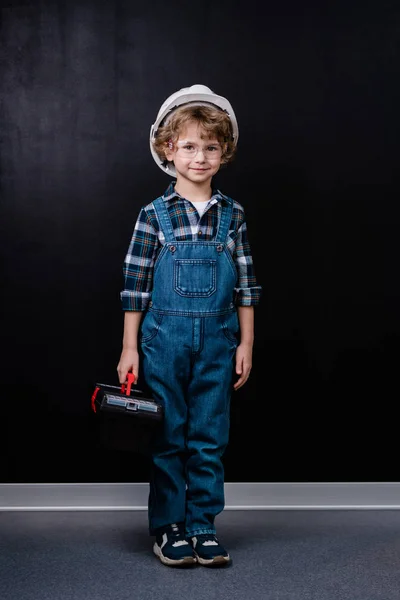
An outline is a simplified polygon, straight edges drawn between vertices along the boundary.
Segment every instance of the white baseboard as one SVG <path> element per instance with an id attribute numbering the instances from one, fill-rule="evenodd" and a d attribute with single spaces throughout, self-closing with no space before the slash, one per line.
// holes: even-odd
<path id="1" fill-rule="evenodd" d="M 229 483 L 225 484 L 226 510 L 327 510 L 340 509 L 344 510 L 357 509 L 400 509 L 400 482 L 376 483 L 372 482 L 356 483 Z M 0 484 L 0 511 L 61 510 L 67 511 L 78 510 L 147 510 L 148 483 L 49 483 Z"/>

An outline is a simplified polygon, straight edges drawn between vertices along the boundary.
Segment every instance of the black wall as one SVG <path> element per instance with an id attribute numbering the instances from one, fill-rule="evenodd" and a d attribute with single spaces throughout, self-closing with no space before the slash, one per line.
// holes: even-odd
<path id="1" fill-rule="evenodd" d="M 95 381 L 117 384 L 116 369 L 121 347 L 123 317 L 118 296 L 123 284 L 122 264 L 139 208 L 163 192 L 170 180 L 152 161 L 148 145 L 149 129 L 164 98 L 181 87 L 202 83 L 230 99 L 241 129 L 237 159 L 217 176 L 217 185 L 245 206 L 257 275 L 265 296 L 256 311 L 256 336 L 253 373 L 247 385 L 233 396 L 231 442 L 226 459 L 226 481 L 397 481 L 397 415 L 399 346 L 399 124 L 400 10 L 396 2 L 249 2 L 205 1 L 201 2 L 47 1 L 3 2 L 1 16 L 1 252 L 2 256 L 1 365 L 1 482 L 146 481 L 148 465 L 144 457 L 102 444 L 89 405 Z"/>

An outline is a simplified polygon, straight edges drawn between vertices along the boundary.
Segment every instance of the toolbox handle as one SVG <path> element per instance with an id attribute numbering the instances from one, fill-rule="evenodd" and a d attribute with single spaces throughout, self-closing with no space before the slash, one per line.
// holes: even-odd
<path id="1" fill-rule="evenodd" d="M 131 387 L 135 382 L 135 376 L 133 373 L 129 372 L 127 375 L 127 384 L 122 384 L 121 387 L 121 391 L 124 395 L 125 392 L 127 396 L 130 396 L 131 391 Z M 125 385 L 126 387 L 126 392 L 125 389 Z"/>

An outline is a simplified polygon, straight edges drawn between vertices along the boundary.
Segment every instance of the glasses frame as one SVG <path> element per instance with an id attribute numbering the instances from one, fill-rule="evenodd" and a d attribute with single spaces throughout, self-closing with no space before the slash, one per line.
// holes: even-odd
<path id="1" fill-rule="evenodd" d="M 223 149 L 220 143 L 211 143 L 202 147 L 199 146 L 189 141 L 184 140 L 177 142 L 174 146 L 172 143 L 168 144 L 170 149 L 174 149 L 176 154 L 182 158 L 189 158 L 191 159 L 196 158 L 200 150 L 202 152 L 205 159 L 210 160 L 218 160 L 222 158 L 223 153 Z M 218 152 L 214 150 L 210 152 L 207 151 L 207 147 L 213 147 L 218 149 Z M 193 146 L 193 150 L 189 150 L 185 149 L 185 146 Z"/>

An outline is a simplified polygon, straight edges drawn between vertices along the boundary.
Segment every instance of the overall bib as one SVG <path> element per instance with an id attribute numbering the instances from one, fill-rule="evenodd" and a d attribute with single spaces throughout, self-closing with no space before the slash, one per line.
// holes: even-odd
<path id="1" fill-rule="evenodd" d="M 233 293 L 237 278 L 236 268 L 226 244 L 233 208 L 233 200 L 221 204 L 222 211 L 218 231 L 214 241 L 179 241 L 175 239 L 172 226 L 165 202 L 160 197 L 153 203 L 166 241 L 154 265 L 152 298 L 142 323 L 141 336 L 144 375 L 155 399 L 164 406 L 165 418 L 162 432 L 155 442 L 152 460 L 149 501 L 149 527 L 151 535 L 158 528 L 171 523 L 185 523 L 186 533 L 192 536 L 204 533 L 215 533 L 214 518 L 224 509 L 224 472 L 221 458 L 228 442 L 230 399 L 233 376 L 233 360 L 237 346 L 238 318 L 233 301 Z"/>

